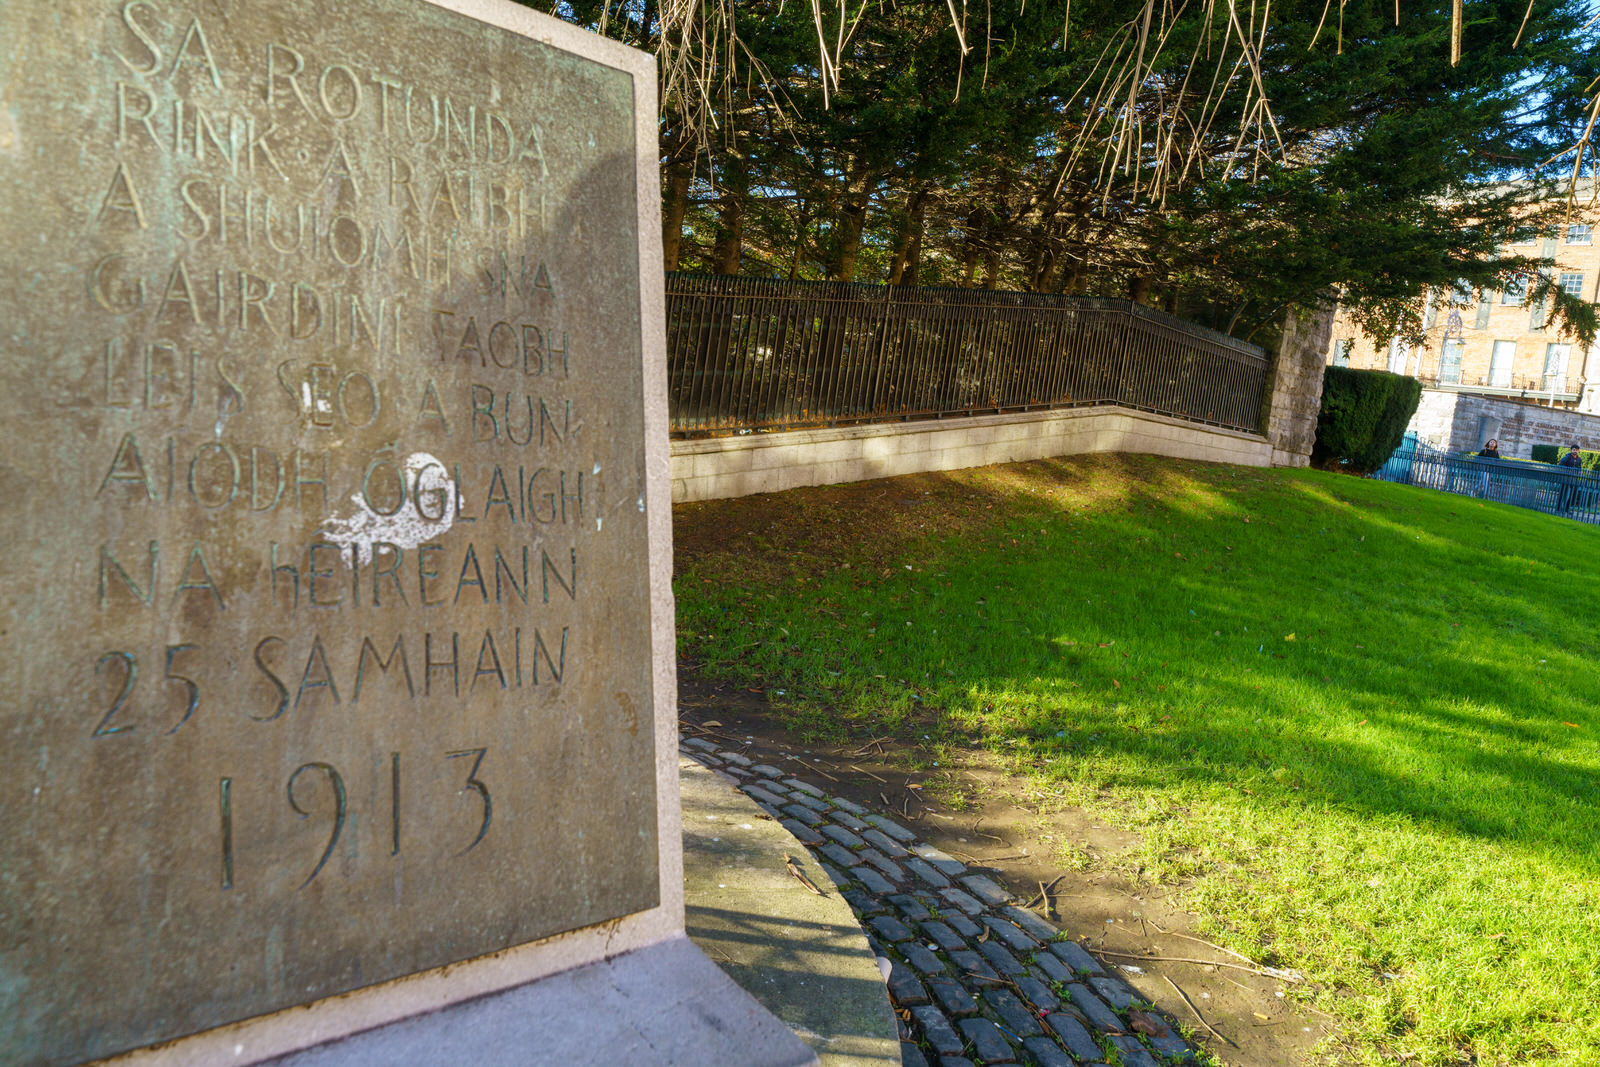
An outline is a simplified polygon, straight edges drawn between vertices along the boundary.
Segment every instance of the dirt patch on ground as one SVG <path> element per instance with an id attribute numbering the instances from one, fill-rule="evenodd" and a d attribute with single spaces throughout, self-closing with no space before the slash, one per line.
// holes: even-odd
<path id="1" fill-rule="evenodd" d="M 1239 1067 L 1274 1067 L 1312 1062 L 1310 1048 L 1333 1031 L 1331 1020 L 1290 1000 L 1291 983 L 1262 973 L 1251 962 L 1214 947 L 1198 935 L 1196 917 L 1172 905 L 1173 889 L 1141 886 L 1135 876 L 1138 838 L 1044 795 L 1026 795 L 1024 783 L 1000 770 L 988 752 L 960 749 L 955 765 L 914 772 L 909 742 L 889 737 L 832 746 L 808 742 L 787 730 L 763 692 L 703 679 L 692 663 L 679 662 L 679 720 L 685 735 L 709 737 L 905 823 L 924 839 L 974 866 L 988 867 L 1011 889 L 1097 954 L 1149 1000 L 1182 1025 L 1222 1063 Z"/>

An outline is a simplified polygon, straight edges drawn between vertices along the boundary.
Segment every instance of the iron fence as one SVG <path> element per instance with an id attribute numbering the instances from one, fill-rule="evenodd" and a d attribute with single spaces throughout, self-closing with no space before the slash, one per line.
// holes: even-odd
<path id="1" fill-rule="evenodd" d="M 666 282 L 671 429 L 679 437 L 712 432 L 767 430 L 1111 404 L 1249 432 L 1259 432 L 1268 361 L 1263 349 L 1127 301 L 992 291 L 908 288 L 669 273 Z"/>
<path id="2" fill-rule="evenodd" d="M 1415 485 L 1482 499 L 1491 500 L 1600 525 L 1600 474 L 1529 461 L 1499 460 L 1450 453 L 1427 446 L 1410 435 L 1374 476 L 1387 481 Z"/>

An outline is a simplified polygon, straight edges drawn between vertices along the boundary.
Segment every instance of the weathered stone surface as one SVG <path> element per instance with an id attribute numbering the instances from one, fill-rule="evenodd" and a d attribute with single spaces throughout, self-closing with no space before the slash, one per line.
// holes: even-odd
<path id="1" fill-rule="evenodd" d="M 889 976 L 886 983 L 894 1003 L 903 1007 L 909 1007 L 923 1005 L 928 1003 L 927 993 L 915 973 L 898 960 L 891 960 Z"/>
<path id="2" fill-rule="evenodd" d="M 925 904 L 911 894 L 899 893 L 893 895 L 888 898 L 903 915 L 911 921 L 920 922 L 930 918 L 931 914 Z"/>
<path id="3" fill-rule="evenodd" d="M 1127 984 L 1115 978 L 1094 976 L 1088 979 L 1088 984 L 1101 998 L 1118 1011 L 1125 1011 L 1137 996 Z"/>
<path id="4" fill-rule="evenodd" d="M 821 827 L 820 833 L 848 849 L 859 849 L 865 847 L 865 843 L 859 836 L 840 826 L 831 824 Z"/>
<path id="5" fill-rule="evenodd" d="M 980 926 L 965 914 L 960 911 L 953 910 L 942 913 L 943 921 L 964 938 L 975 938 L 981 935 L 982 930 Z"/>
<path id="6" fill-rule="evenodd" d="M 799 804 L 788 804 L 781 809 L 782 813 L 787 815 L 806 825 L 813 827 L 821 826 L 825 821 L 824 817 L 816 811 Z"/>
<path id="7" fill-rule="evenodd" d="M 1015 906 L 1006 906 L 997 910 L 1027 931 L 1037 940 L 1049 942 L 1060 933 L 1057 928 L 1031 911 Z"/>
<path id="8" fill-rule="evenodd" d="M 927 989 L 933 996 L 946 1013 L 952 1016 L 977 1015 L 979 1007 L 967 989 L 956 980 L 948 977 L 937 976 L 927 979 Z"/>
<path id="9" fill-rule="evenodd" d="M 1026 968 L 1015 956 L 995 940 L 976 942 L 976 950 L 1002 974 L 1011 975 L 1024 973 Z"/>
<path id="10" fill-rule="evenodd" d="M 1024 1041 L 1024 1047 L 1032 1060 L 1041 1067 L 1076 1067 L 1075 1061 L 1047 1038 L 1037 1037 Z"/>
<path id="11" fill-rule="evenodd" d="M 809 846 L 822 844 L 823 838 L 813 829 L 794 819 L 783 819 L 780 824 L 791 833 L 797 840 Z"/>
<path id="12" fill-rule="evenodd" d="M 979 875 L 970 875 L 959 879 L 962 885 L 974 896 L 986 904 L 993 905 L 1005 904 L 1013 899 L 1012 895 L 987 876 Z"/>
<path id="13" fill-rule="evenodd" d="M 1016 926 L 1000 918 L 990 916 L 984 919 L 984 923 L 994 936 L 1016 951 L 1029 952 L 1037 947 L 1038 942 Z"/>
<path id="14" fill-rule="evenodd" d="M 862 837 L 868 842 L 876 846 L 886 855 L 892 858 L 903 857 L 910 854 L 902 846 L 879 830 L 871 829 L 861 833 Z"/>
<path id="15" fill-rule="evenodd" d="M 1114 1031 L 1122 1028 L 1122 1021 L 1101 999 L 1081 984 L 1070 984 L 1066 986 L 1071 998 L 1072 1005 L 1084 1015 L 1096 1028 L 1106 1031 Z"/>
<path id="16" fill-rule="evenodd" d="M 1059 1000 L 1045 983 L 1030 975 L 1021 975 L 1014 979 L 1016 986 L 1027 1000 L 1034 1008 L 1046 1012 L 1055 1011 L 1059 1006 Z"/>
<path id="17" fill-rule="evenodd" d="M 1099 1061 L 1103 1060 L 1103 1054 L 1098 1045 L 1083 1024 L 1071 1015 L 1064 1012 L 1054 1012 L 1045 1017 L 1044 1021 L 1049 1030 L 1056 1035 L 1066 1049 L 1080 1060 L 1086 1062 Z"/>
<path id="18" fill-rule="evenodd" d="M 1015 1062 L 1014 1050 L 993 1022 L 984 1018 L 968 1018 L 960 1021 L 958 1025 L 962 1033 L 972 1044 L 978 1060 L 986 1064 Z"/>
<path id="19" fill-rule="evenodd" d="M 1273 465 L 1302 467 L 1308 464 L 1314 442 L 1322 392 L 1324 366 L 1333 327 L 1334 308 L 1323 309 L 1294 308 L 1289 312 L 1277 351 L 1269 368 L 1264 418 L 1268 440 L 1273 447 Z"/>
<path id="20" fill-rule="evenodd" d="M 923 935 L 938 944 L 940 948 L 947 951 L 964 949 L 968 947 L 963 939 L 948 925 L 942 922 L 928 921 L 922 923 L 920 928 Z"/>
<path id="21" fill-rule="evenodd" d="M 984 904 L 970 894 L 957 889 L 952 888 L 941 891 L 940 896 L 950 905 L 969 915 L 976 915 L 984 911 Z"/>
<path id="22" fill-rule="evenodd" d="M 865 817 L 867 821 L 898 842 L 909 843 L 916 840 L 916 835 L 905 827 L 881 815 L 872 815 Z M 891 851 L 889 855 L 895 855 Z"/>
<path id="23" fill-rule="evenodd" d="M 936 975 L 947 973 L 947 967 L 934 952 L 918 942 L 906 942 L 896 946 L 910 964 L 923 974 Z"/>
<path id="24" fill-rule="evenodd" d="M 884 856 L 879 850 L 871 848 L 864 848 L 858 854 L 863 860 L 876 868 L 888 878 L 894 881 L 902 881 L 906 878 L 904 871 L 893 861 Z"/>
<path id="25" fill-rule="evenodd" d="M 1529 459 L 1534 445 L 1568 446 L 1575 440 L 1591 448 L 1600 445 L 1600 415 L 1442 389 L 1423 388 L 1418 409 L 1407 428 L 1428 444 L 1452 451 L 1478 451 L 1489 438 L 1499 439 L 1501 455 Z"/>
<path id="26" fill-rule="evenodd" d="M 950 959 L 962 975 L 975 975 L 981 978 L 999 981 L 998 972 L 981 956 L 976 952 L 968 950 L 956 950 L 948 953 Z"/>
<path id="27" fill-rule="evenodd" d="M 938 1008 L 929 1006 L 911 1008 L 912 1015 L 923 1032 L 924 1039 L 935 1052 L 941 1055 L 959 1055 L 963 1050 L 964 1044 L 961 1038 Z"/>
<path id="28" fill-rule="evenodd" d="M 914 857 L 902 861 L 904 866 L 913 872 L 925 883 L 935 888 L 948 888 L 950 884 L 949 879 L 942 873 L 925 860 Z"/>
<path id="29" fill-rule="evenodd" d="M 1103 973 L 1102 968 L 1082 946 L 1073 941 L 1059 941 L 1049 944 L 1049 951 L 1061 960 L 1076 973 L 1099 974 Z"/>
<path id="30" fill-rule="evenodd" d="M 1051 981 L 1070 981 L 1077 977 L 1076 972 L 1051 952 L 1039 952 L 1033 958 L 1033 965 Z"/>
<path id="31" fill-rule="evenodd" d="M 870 927 L 877 935 L 890 942 L 898 942 L 910 940 L 914 936 L 911 930 L 902 922 L 892 916 L 884 915 L 873 918 L 869 921 Z"/>
<path id="32" fill-rule="evenodd" d="M 842 868 L 848 868 L 862 864 L 860 857 L 839 845 L 835 843 L 830 842 L 816 847 L 818 852 Z"/>
<path id="33" fill-rule="evenodd" d="M 70 1064 L 646 910 L 659 899 L 633 77 L 431 4 L 394 0 L 218 6 L 198 0 L 15 2 L 0 5 L 0 253 L 8 281 L 0 290 L 1 543 L 7 550 L 0 619 L 9 647 L 0 740 L 12 766 L 0 798 L 0 1045 L 8 1062 Z"/>
<path id="34" fill-rule="evenodd" d="M 1037 1016 L 1025 1006 L 1015 995 L 1004 989 L 996 989 L 983 993 L 983 1000 L 994 1012 L 1002 1024 L 1015 1035 L 1019 1037 L 1037 1036 L 1042 1033 Z"/>

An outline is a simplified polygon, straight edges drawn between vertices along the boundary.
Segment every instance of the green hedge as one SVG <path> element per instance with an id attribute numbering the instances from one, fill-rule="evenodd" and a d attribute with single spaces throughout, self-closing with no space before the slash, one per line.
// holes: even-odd
<path id="1" fill-rule="evenodd" d="M 1325 368 L 1321 408 L 1312 458 L 1314 464 L 1360 473 L 1372 472 L 1382 465 L 1400 444 L 1406 427 L 1417 408 L 1422 387 L 1416 379 L 1386 372 L 1329 366 Z"/>
<path id="2" fill-rule="evenodd" d="M 1531 451 L 1531 458 L 1536 461 L 1553 464 L 1557 464 L 1571 449 L 1567 447 L 1548 445 L 1534 445 Z M 1579 454 L 1582 470 L 1593 471 L 1600 468 L 1600 451 L 1579 449 Z"/>

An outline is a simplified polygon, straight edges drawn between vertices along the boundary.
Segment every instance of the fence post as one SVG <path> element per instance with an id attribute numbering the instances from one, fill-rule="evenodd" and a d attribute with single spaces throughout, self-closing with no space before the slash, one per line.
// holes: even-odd
<path id="1" fill-rule="evenodd" d="M 1263 395 L 1263 429 L 1273 449 L 1272 460 L 1274 466 L 1303 467 L 1308 465 L 1315 438 L 1323 384 L 1323 371 L 1332 331 L 1334 310 L 1331 305 L 1325 308 L 1290 308 L 1280 340 L 1271 362 Z"/>

